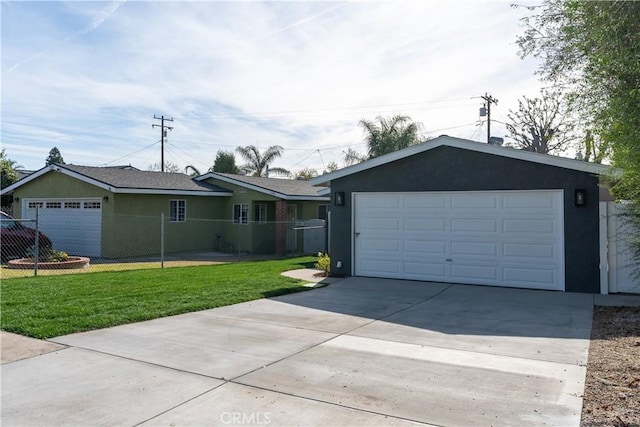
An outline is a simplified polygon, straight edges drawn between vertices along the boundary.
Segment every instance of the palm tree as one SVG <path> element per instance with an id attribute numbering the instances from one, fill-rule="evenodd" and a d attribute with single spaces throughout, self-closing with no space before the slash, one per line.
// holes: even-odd
<path id="1" fill-rule="evenodd" d="M 360 153 L 349 147 L 347 151 L 343 151 L 344 156 L 343 160 L 346 166 L 349 166 L 366 161 L 367 157 L 364 155 Z"/>
<path id="2" fill-rule="evenodd" d="M 258 177 L 265 176 L 269 173 L 274 173 L 287 176 L 291 173 L 285 169 L 277 167 L 272 168 L 268 166 L 276 159 L 282 156 L 283 147 L 277 145 L 269 147 L 265 152 L 261 154 L 258 148 L 252 145 L 245 147 L 237 147 L 236 151 L 247 163 L 239 168 L 244 171 L 244 172 Z"/>
<path id="3" fill-rule="evenodd" d="M 363 119 L 359 122 L 365 133 L 365 137 L 368 147 L 368 158 L 370 159 L 402 149 L 423 142 L 419 134 L 422 129 L 422 124 L 411 121 L 410 117 L 402 115 L 396 115 L 390 118 L 385 118 L 381 116 L 376 117 L 376 122 Z"/>

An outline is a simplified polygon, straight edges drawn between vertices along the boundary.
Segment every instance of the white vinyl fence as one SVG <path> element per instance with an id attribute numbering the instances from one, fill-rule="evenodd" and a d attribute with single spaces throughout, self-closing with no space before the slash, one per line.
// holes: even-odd
<path id="1" fill-rule="evenodd" d="M 600 202 L 600 239 L 601 257 L 601 293 L 640 293 L 640 280 L 634 274 L 636 267 L 630 247 L 630 237 L 635 233 L 640 232 L 627 223 L 621 214 L 625 204 L 609 202 Z"/>

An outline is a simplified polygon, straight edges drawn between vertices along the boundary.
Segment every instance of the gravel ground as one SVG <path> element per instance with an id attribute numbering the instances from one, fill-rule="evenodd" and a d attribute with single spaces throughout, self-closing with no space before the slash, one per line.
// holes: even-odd
<path id="1" fill-rule="evenodd" d="M 608 426 L 623 427 L 640 426 L 640 307 L 595 307 L 587 370 L 581 426 Z"/>

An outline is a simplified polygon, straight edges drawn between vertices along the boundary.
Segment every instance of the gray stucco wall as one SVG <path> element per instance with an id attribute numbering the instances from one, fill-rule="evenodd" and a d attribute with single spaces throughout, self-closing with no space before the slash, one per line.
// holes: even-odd
<path id="1" fill-rule="evenodd" d="M 352 234 L 351 225 L 352 192 L 471 191 L 498 190 L 564 189 L 565 279 L 565 291 L 599 293 L 599 213 L 597 177 L 587 173 L 450 147 L 440 147 L 416 155 L 332 181 L 331 186 L 332 198 L 331 207 L 331 273 L 337 275 L 349 275 L 351 271 Z M 574 189 L 586 189 L 586 207 L 574 207 Z M 345 206 L 335 206 L 333 199 L 335 192 L 345 192 Z M 342 261 L 343 265 L 339 270 L 336 266 L 336 261 Z"/>

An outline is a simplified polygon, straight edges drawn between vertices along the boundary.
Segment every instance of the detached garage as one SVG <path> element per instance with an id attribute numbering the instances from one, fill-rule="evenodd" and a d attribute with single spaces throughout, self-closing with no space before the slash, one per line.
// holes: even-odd
<path id="1" fill-rule="evenodd" d="M 330 211 L 331 274 L 568 291 L 599 293 L 599 238 L 598 175 L 606 170 L 605 166 L 442 136 L 436 139 L 316 178 L 311 182 L 317 185 L 330 183 L 333 201 Z"/>

